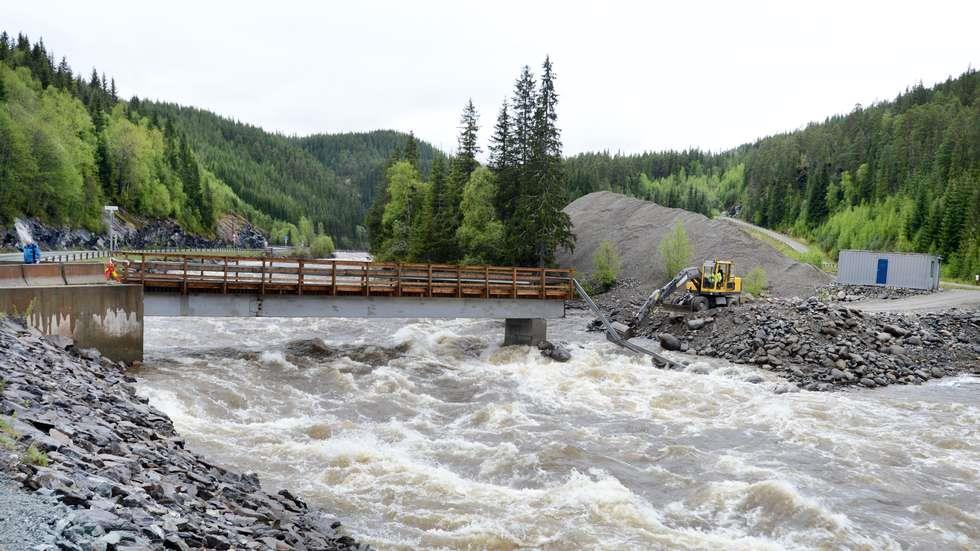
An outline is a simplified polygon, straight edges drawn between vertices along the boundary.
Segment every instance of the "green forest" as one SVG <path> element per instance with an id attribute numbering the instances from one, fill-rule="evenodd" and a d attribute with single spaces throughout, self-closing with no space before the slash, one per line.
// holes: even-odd
<path id="1" fill-rule="evenodd" d="M 728 211 L 754 223 L 811 240 L 834 257 L 842 248 L 931 252 L 945 256 L 945 275 L 967 279 L 980 272 L 980 93 L 978 72 L 972 70 L 927 89 L 920 83 L 893 99 L 811 124 L 801 130 L 768 137 L 719 154 L 693 151 L 616 155 L 589 152 L 565 160 L 568 200 L 596 190 L 611 190 L 708 215 Z"/>
<path id="2" fill-rule="evenodd" d="M 217 219 L 226 213 L 239 213 L 268 234 L 272 242 L 309 243 L 318 235 L 329 235 L 343 248 L 369 247 L 381 258 L 410 261 L 500 263 L 534 265 L 552 263 L 557 247 L 575 245 L 569 221 L 560 209 L 571 200 L 596 190 L 610 190 L 709 215 L 726 213 L 812 241 L 833 257 L 844 248 L 934 252 L 945 257 L 946 276 L 968 278 L 980 271 L 980 93 L 975 69 L 928 88 L 919 83 L 895 98 L 719 153 L 692 150 L 635 154 L 585 153 L 563 159 L 557 118 L 555 76 L 549 59 L 542 65 L 539 79 L 525 66 L 499 110 L 485 151 L 478 142 L 479 116 L 471 101 L 463 110 L 457 149 L 450 157 L 411 134 L 387 130 L 301 137 L 279 135 L 200 109 L 118 96 L 115 80 L 93 69 L 90 74 L 76 74 L 63 57 L 57 63 L 42 41 L 3 33 L 0 39 L 0 225 L 9 225 L 16 216 L 32 216 L 50 224 L 102 230 L 102 205 L 112 203 L 143 217 L 172 217 L 190 231 L 211 236 Z"/>
<path id="3" fill-rule="evenodd" d="M 64 57 L 57 64 L 41 39 L 33 43 L 23 34 L 14 39 L 4 32 L 0 36 L 0 183 L 0 225 L 10 226 L 14 217 L 31 216 L 49 224 L 103 230 L 102 205 L 117 204 L 132 214 L 150 218 L 173 217 L 188 231 L 211 236 L 217 219 L 225 213 L 238 213 L 266 232 L 274 243 L 311 242 L 317 234 L 331 235 L 340 247 L 366 247 L 367 235 L 362 223 L 378 189 L 383 190 L 385 165 L 409 136 L 392 130 L 299 138 L 282 136 L 202 110 L 165 103 L 118 98 L 115 81 L 94 70 L 89 78 L 74 73 Z M 437 152 L 428 143 L 417 141 L 421 169 L 426 172 Z"/>
<path id="4" fill-rule="evenodd" d="M 488 148 L 489 163 L 482 167 L 476 157 L 482 150 L 478 142 L 479 116 L 471 100 L 466 105 L 461 116 L 457 152 L 449 159 L 437 154 L 433 159 L 427 179 L 422 176 L 419 149 L 413 137 L 388 161 L 385 190 L 378 192 L 367 218 L 371 249 L 379 258 L 402 261 L 486 263 L 545 266 L 553 263 L 557 247 L 574 247 L 570 218 L 562 210 L 566 203 L 565 182 L 557 115 L 556 77 L 550 59 L 545 58 L 540 78 L 536 80 L 529 67 L 524 67 L 514 86 L 512 98 L 501 106 Z"/>

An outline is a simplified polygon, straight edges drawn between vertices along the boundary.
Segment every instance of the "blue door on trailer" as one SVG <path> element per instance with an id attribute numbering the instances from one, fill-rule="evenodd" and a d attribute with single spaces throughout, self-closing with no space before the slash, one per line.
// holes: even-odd
<path id="1" fill-rule="evenodd" d="M 882 285 L 886 284 L 887 279 L 888 259 L 884 258 L 879 258 L 877 265 L 876 284 Z"/>

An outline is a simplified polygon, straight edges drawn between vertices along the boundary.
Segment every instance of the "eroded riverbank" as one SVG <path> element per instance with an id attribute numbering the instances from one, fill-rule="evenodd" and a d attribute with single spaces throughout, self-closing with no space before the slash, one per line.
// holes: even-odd
<path id="1" fill-rule="evenodd" d="M 336 513 L 353 534 L 382 548 L 739 548 L 750 549 L 837 548 L 975 547 L 980 539 L 980 515 L 974 502 L 980 476 L 980 380 L 969 376 L 950 377 L 916 385 L 822 393 L 815 392 L 773 393 L 784 381 L 768 371 L 695 357 L 686 371 L 663 371 L 582 330 L 589 319 L 576 316 L 550 325 L 550 338 L 568 342 L 573 355 L 569 363 L 556 363 L 527 348 L 499 348 L 500 323 L 481 321 L 275 320 L 153 320 L 147 327 L 148 361 L 138 375 L 140 392 L 171 417 L 189 447 L 225 466 L 259 473 L 268 486 L 294 488 L 310 501 Z M 296 353 L 319 338 L 326 349 L 379 346 L 397 352 L 390 357 L 323 354 L 316 358 Z"/>

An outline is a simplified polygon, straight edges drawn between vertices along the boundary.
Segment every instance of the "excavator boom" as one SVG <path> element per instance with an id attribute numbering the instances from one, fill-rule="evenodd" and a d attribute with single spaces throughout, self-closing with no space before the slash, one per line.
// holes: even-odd
<path id="1" fill-rule="evenodd" d="M 688 281 L 700 279 L 701 271 L 698 267 L 689 267 L 682 270 L 672 279 L 660 288 L 654 290 L 634 316 L 627 331 L 627 338 L 631 337 L 634 330 L 640 326 L 647 318 L 654 307 L 662 303 L 668 297 L 674 293 L 678 288 L 683 288 Z"/>

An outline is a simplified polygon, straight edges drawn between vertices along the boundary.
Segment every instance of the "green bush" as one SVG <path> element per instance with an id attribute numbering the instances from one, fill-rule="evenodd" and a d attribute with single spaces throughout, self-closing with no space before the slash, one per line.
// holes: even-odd
<path id="1" fill-rule="evenodd" d="M 691 259 L 693 256 L 693 251 L 685 229 L 682 223 L 677 223 L 673 228 L 669 234 L 662 239 L 658 247 L 658 251 L 663 262 L 667 277 L 672 277 L 682 269 L 690 265 Z"/>
<path id="2" fill-rule="evenodd" d="M 742 290 L 758 297 L 768 285 L 767 275 L 764 269 L 760 266 L 756 266 L 749 271 L 742 281 Z"/>
<path id="3" fill-rule="evenodd" d="M 618 252 L 615 246 L 612 242 L 606 240 L 601 242 L 593 257 L 593 272 L 591 276 L 591 281 L 593 288 L 603 292 L 608 290 L 613 286 L 617 279 L 621 268 L 621 260 Z"/>
<path id="4" fill-rule="evenodd" d="M 22 457 L 22 462 L 26 464 L 45 467 L 49 465 L 50 461 L 47 455 L 36 448 L 34 444 L 31 444 L 24 453 Z"/>
<path id="5" fill-rule="evenodd" d="M 327 235 L 319 235 L 312 239 L 310 247 L 310 253 L 317 258 L 327 258 L 333 253 L 335 249 L 333 241 L 331 237 Z"/>

